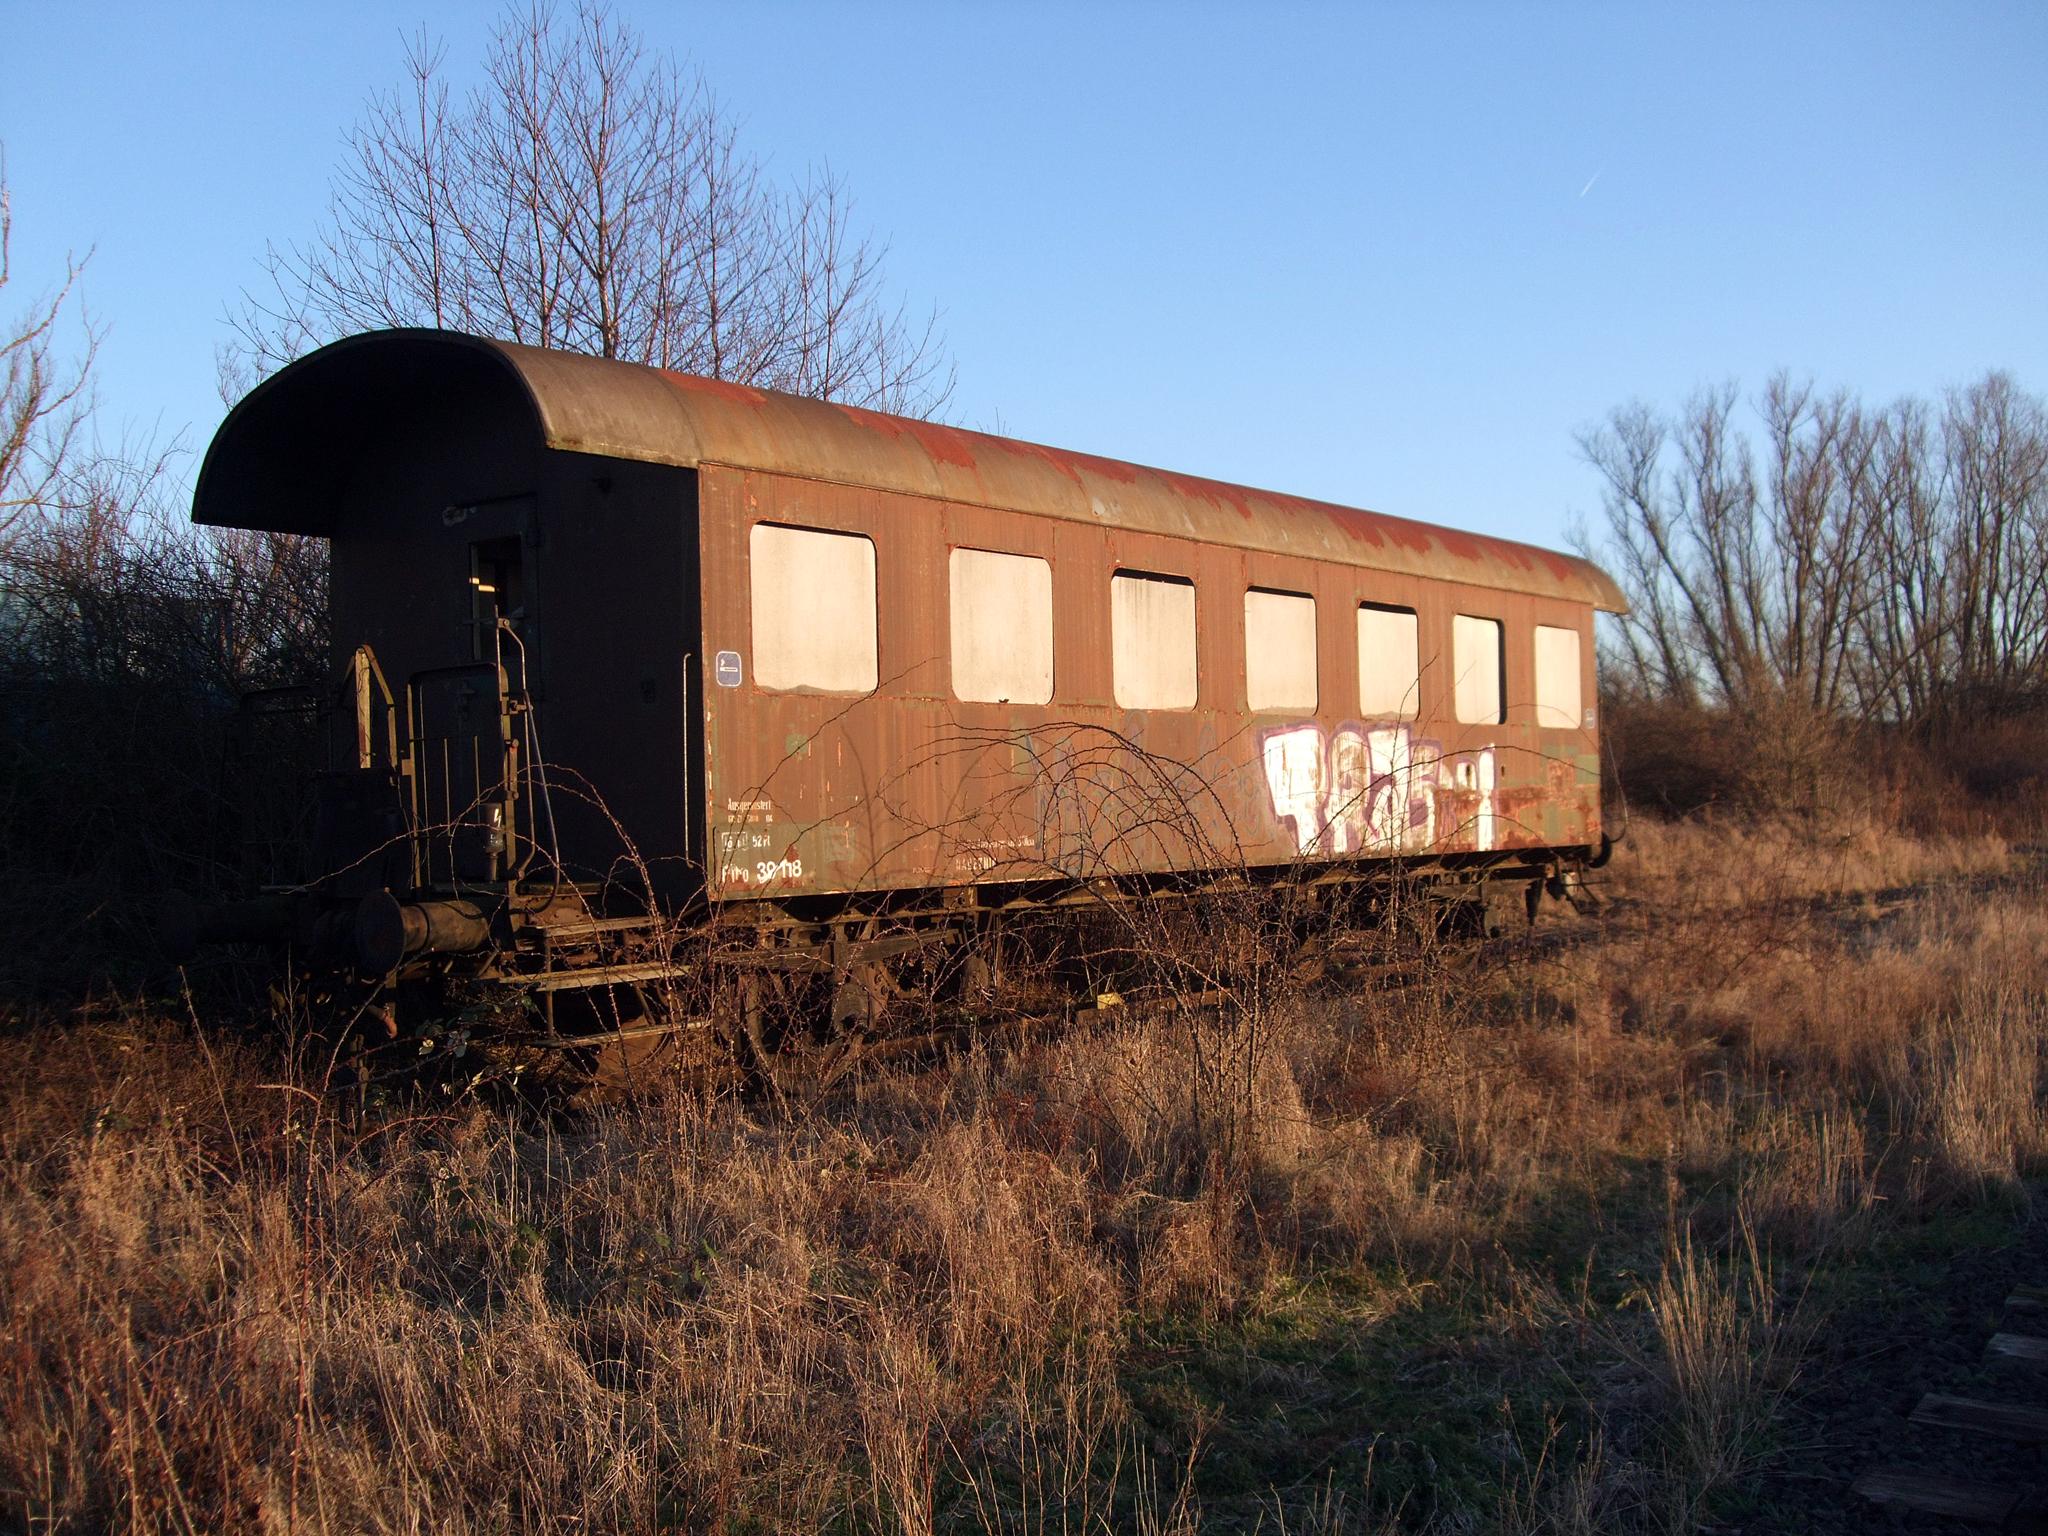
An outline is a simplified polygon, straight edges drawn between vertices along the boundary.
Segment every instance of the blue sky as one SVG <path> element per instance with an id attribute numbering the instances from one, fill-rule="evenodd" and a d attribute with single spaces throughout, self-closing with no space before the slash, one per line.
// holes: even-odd
<path id="1" fill-rule="evenodd" d="M 1779 366 L 1880 399 L 1941 390 L 2001 367 L 2038 392 L 2048 380 L 2048 5 L 2004 6 L 734 6 L 621 3 L 621 14 L 702 69 L 758 154 L 789 175 L 829 159 L 891 250 L 889 274 L 914 305 L 937 304 L 960 371 L 950 419 L 1055 444 L 1552 544 L 1599 503 L 1572 437 L 1625 399 L 1674 403 L 1699 384 L 1735 378 L 1753 388 Z M 65 249 L 95 249 L 84 292 L 109 331 L 100 380 L 109 433 L 152 431 L 202 447 L 220 418 L 213 355 L 264 245 L 315 229 L 344 134 L 368 92 L 399 78 L 403 37 L 425 18 L 460 74 L 480 56 L 496 5 L 80 5 L 7 0 L 0 122 L 13 187 L 16 282 L 0 300 L 11 309 L 58 273 Z"/>

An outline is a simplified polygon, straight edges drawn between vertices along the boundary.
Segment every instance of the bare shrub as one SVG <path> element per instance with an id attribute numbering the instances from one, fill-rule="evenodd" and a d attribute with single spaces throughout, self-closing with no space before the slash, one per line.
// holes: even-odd
<path id="1" fill-rule="evenodd" d="M 238 762 L 233 724 L 243 690 L 303 682 L 325 671 L 325 546 L 293 536 L 190 528 L 173 502 L 172 454 L 140 444 L 126 451 L 75 455 L 56 496 L 19 524 L 0 564 L 0 855 L 15 872 L 6 914 L 20 940 L 0 959 L 0 985 L 17 995 L 74 996 L 91 983 L 135 986 L 156 958 L 151 931 L 155 902 L 166 890 L 225 891 L 241 887 L 249 809 L 275 790 Z"/>

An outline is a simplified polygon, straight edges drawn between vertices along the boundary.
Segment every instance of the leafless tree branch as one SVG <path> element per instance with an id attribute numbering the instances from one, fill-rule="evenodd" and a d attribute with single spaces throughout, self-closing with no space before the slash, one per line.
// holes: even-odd
<path id="1" fill-rule="evenodd" d="M 271 248 L 260 285 L 230 318 L 237 336 L 223 354 L 224 387 L 239 387 L 329 338 L 370 327 L 409 325 L 447 327 L 923 416 L 941 410 L 953 384 L 934 314 L 918 319 L 888 297 L 881 246 L 857 230 L 845 185 L 827 169 L 783 188 L 740 146 L 737 129 L 701 76 L 649 47 L 600 0 L 579 0 L 571 13 L 544 2 L 507 12 L 488 44 L 481 84 L 457 101 L 444 78 L 446 49 L 421 34 L 407 45 L 403 82 L 369 100 L 332 188 L 326 225 L 307 245 Z"/>
<path id="2" fill-rule="evenodd" d="M 1756 719 L 1795 710 L 1822 721 L 1857 716 L 1920 723 L 2048 699 L 2048 408 L 1996 372 L 1932 407 L 1911 399 L 1880 410 L 1778 374 L 1753 403 L 1757 434 L 1742 431 L 1733 385 L 1698 394 L 1673 418 L 1632 403 L 1580 438 L 1580 450 L 1602 479 L 1607 559 L 1633 604 L 1620 629 L 1618 660 L 1627 686 L 1682 704 L 1712 703 Z"/>
<path id="3" fill-rule="evenodd" d="M 40 296 L 0 331 L 0 360 L 4 360 L 4 380 L 0 380 L 0 551 L 7 548 L 27 517 L 50 505 L 60 492 L 91 404 L 91 373 L 104 331 L 81 315 L 77 350 L 70 358 L 64 357 L 64 317 L 90 254 L 83 258 L 66 258 L 64 278 L 55 290 Z M 4 149 L 0 147 L 0 295 L 12 280 L 12 206 Z"/>

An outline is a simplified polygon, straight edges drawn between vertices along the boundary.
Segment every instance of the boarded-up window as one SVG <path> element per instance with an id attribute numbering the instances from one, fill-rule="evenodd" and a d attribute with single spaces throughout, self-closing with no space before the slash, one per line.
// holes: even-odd
<path id="1" fill-rule="evenodd" d="M 1046 703 L 1053 692 L 1053 607 L 1050 565 L 1042 558 L 956 547 L 950 554 L 950 609 L 952 688 L 961 700 L 1009 703 Z"/>
<path id="2" fill-rule="evenodd" d="M 1357 635 L 1361 717 L 1368 719 L 1414 719 L 1419 711 L 1419 650 L 1417 618 L 1414 611 L 1362 603 L 1357 614 Z"/>
<path id="3" fill-rule="evenodd" d="M 1121 570 L 1112 577 L 1112 644 L 1113 696 L 1118 707 L 1130 709 L 1192 709 L 1197 699 L 1196 601 L 1193 583 L 1183 577 Z"/>
<path id="4" fill-rule="evenodd" d="M 1577 729 L 1581 724 L 1581 662 L 1580 635 L 1577 630 L 1538 625 L 1534 629 L 1535 649 L 1536 716 L 1538 725 L 1546 728 Z"/>
<path id="5" fill-rule="evenodd" d="M 1303 594 L 1254 588 L 1244 594 L 1247 707 L 1253 711 L 1315 711 L 1318 701 L 1316 613 L 1314 598 Z"/>
<path id="6" fill-rule="evenodd" d="M 1503 685 L 1503 626 L 1498 620 L 1459 614 L 1453 620 L 1454 713 L 1460 723 L 1499 723 L 1505 720 Z"/>
<path id="7" fill-rule="evenodd" d="M 875 548 L 866 536 L 758 523 L 750 535 L 751 601 L 754 680 L 762 688 L 847 693 L 872 692 L 878 681 Z"/>

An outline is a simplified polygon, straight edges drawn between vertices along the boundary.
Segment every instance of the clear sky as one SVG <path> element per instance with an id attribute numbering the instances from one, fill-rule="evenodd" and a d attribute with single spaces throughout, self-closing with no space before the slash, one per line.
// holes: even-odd
<path id="1" fill-rule="evenodd" d="M 1598 499 L 1573 435 L 1630 397 L 1674 404 L 1698 384 L 1734 378 L 1753 388 L 1779 366 L 1880 399 L 1964 383 L 1995 366 L 2048 391 L 2048 5 L 1687 6 L 679 5 L 620 0 L 619 13 L 702 69 L 759 154 L 788 174 L 829 159 L 890 249 L 890 276 L 915 305 L 937 304 L 960 372 L 950 419 L 1047 443 L 1554 544 Z M 110 333 L 101 364 L 108 425 L 205 443 L 221 416 L 212 358 L 264 245 L 315 229 L 344 134 L 368 92 L 400 78 L 403 37 L 426 18 L 459 72 L 476 61 L 498 6 L 407 3 L 176 5 L 6 0 L 0 7 L 0 127 L 14 190 L 16 283 L 0 299 L 11 310 L 59 271 L 64 250 L 94 248 L 85 293 Z"/>

